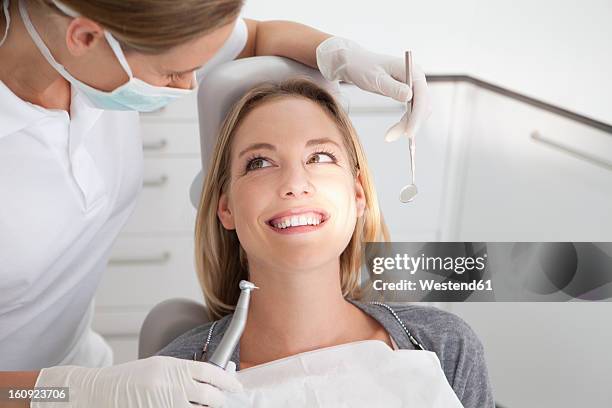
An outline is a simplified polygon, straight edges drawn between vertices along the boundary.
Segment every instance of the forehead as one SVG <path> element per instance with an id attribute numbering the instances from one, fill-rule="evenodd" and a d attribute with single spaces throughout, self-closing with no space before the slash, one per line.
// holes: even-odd
<path id="1" fill-rule="evenodd" d="M 245 116 L 234 136 L 233 145 L 238 148 L 252 143 L 265 142 L 282 146 L 299 144 L 304 145 L 308 140 L 325 137 L 329 138 L 342 146 L 344 141 L 343 136 L 331 115 L 315 102 L 299 96 L 283 96 L 263 103 L 255 108 Z"/>

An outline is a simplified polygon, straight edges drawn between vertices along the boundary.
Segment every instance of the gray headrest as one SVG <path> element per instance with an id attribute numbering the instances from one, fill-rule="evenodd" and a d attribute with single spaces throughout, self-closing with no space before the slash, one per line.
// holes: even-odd
<path id="1" fill-rule="evenodd" d="M 270 56 L 261 56 L 231 61 L 220 65 L 205 75 L 199 84 L 198 103 L 202 169 L 191 185 L 190 194 L 192 204 L 197 208 L 199 203 L 205 173 L 214 150 L 220 128 L 222 123 L 230 109 L 248 90 L 264 82 L 280 82 L 296 76 L 308 77 L 335 96 L 339 96 L 339 88 L 337 83 L 327 81 L 322 76 L 319 71 L 287 58 Z"/>

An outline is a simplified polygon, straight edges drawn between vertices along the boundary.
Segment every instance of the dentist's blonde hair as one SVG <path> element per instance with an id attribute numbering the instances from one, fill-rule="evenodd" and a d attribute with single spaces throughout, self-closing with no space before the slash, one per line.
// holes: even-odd
<path id="1" fill-rule="evenodd" d="M 317 104 L 337 126 L 343 137 L 353 175 L 360 178 L 365 195 L 365 210 L 363 216 L 358 218 L 350 241 L 340 256 L 340 280 L 343 297 L 359 300 L 363 294 L 359 284 L 359 274 L 362 263 L 363 243 L 389 241 L 389 234 L 380 210 L 375 190 L 364 152 L 350 120 L 338 102 L 325 90 L 309 80 L 297 78 L 277 84 L 266 84 L 255 87 L 244 95 L 233 107 L 223 122 L 204 184 L 197 215 L 195 234 L 195 258 L 197 274 L 200 282 L 210 318 L 215 320 L 233 312 L 240 293 L 238 285 L 240 280 L 248 278 L 247 256 L 239 241 L 235 230 L 226 230 L 216 215 L 221 194 L 227 191 L 231 178 L 231 144 L 237 129 L 249 112 L 267 102 L 281 98 L 293 97 L 304 98 Z"/>
<path id="2" fill-rule="evenodd" d="M 147 54 L 158 54 L 196 38 L 210 33 L 231 22 L 237 18 L 245 0 L 56 0 L 61 4 L 96 22 L 112 33 L 126 51 L 134 51 Z M 62 11 L 50 0 L 36 0 L 41 9 L 63 15 Z"/>

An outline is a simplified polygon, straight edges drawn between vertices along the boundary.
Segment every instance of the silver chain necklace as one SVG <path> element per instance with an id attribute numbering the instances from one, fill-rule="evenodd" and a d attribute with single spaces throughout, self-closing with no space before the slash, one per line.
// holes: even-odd
<path id="1" fill-rule="evenodd" d="M 424 346 L 418 341 L 416 339 L 410 332 L 404 324 L 402 320 L 400 319 L 392 308 L 386 304 L 381 302 L 375 301 L 371 301 L 367 303 L 379 305 L 383 307 L 390 311 L 391 313 L 406 333 L 409 339 L 414 346 L 418 349 L 422 350 L 426 350 Z"/>

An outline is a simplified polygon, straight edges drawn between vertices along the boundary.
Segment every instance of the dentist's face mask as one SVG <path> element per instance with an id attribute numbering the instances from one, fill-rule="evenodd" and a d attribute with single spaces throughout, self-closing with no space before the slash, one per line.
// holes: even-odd
<path id="1" fill-rule="evenodd" d="M 23 0 L 19 0 L 19 6 L 20 14 L 25 26 L 33 41 L 42 54 L 52 67 L 58 71 L 64 78 L 85 95 L 94 107 L 109 110 L 135 111 L 148 112 L 160 109 L 175 99 L 192 93 L 198 88 L 194 71 L 191 89 L 183 89 L 167 87 L 154 86 L 134 77 L 121 46 L 108 31 L 104 31 L 104 35 L 114 54 L 129 78 L 128 82 L 109 92 L 94 88 L 80 81 L 71 75 L 61 64 L 57 62 L 32 24 Z M 63 12 L 71 17 L 79 17 L 74 11 L 54 1 L 55 5 Z"/>

